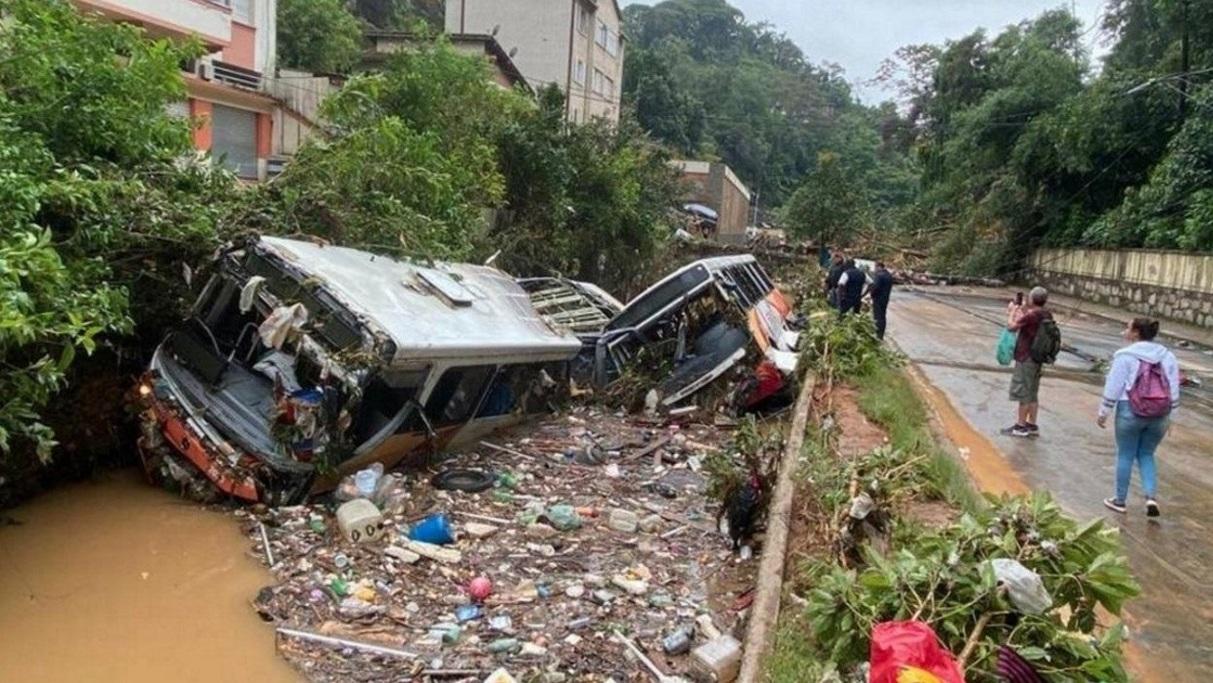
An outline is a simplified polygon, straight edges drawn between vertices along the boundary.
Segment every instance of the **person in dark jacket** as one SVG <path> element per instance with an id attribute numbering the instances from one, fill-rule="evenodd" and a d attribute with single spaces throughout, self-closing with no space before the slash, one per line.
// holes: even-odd
<path id="1" fill-rule="evenodd" d="M 893 277 L 882 261 L 875 264 L 875 270 L 872 283 L 868 286 L 865 296 L 870 296 L 872 303 L 872 311 L 878 338 L 883 340 L 887 324 L 887 310 L 893 285 Z"/>
<path id="2" fill-rule="evenodd" d="M 838 303 L 837 294 L 838 282 L 846 268 L 844 257 L 837 252 L 833 257 L 825 283 L 825 293 L 828 304 L 833 308 L 838 308 Z"/>
<path id="3" fill-rule="evenodd" d="M 840 315 L 845 315 L 851 312 L 859 312 L 860 303 L 866 282 L 866 275 L 856 264 L 855 259 L 847 259 L 846 268 L 839 279 L 837 287 Z"/>

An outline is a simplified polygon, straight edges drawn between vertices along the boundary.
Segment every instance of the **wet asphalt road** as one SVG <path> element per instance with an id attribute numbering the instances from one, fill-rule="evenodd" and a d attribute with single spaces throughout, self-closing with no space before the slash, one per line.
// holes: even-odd
<path id="1" fill-rule="evenodd" d="M 1104 375 L 1092 370 L 1094 357 L 1108 359 L 1122 344 L 1122 323 L 1072 310 L 1056 311 L 1064 342 L 1073 346 L 1076 353 L 1063 353 L 1057 365 L 1046 370 L 1041 389 L 1040 439 L 1020 439 L 999 435 L 999 429 L 1015 422 L 1015 406 L 1007 397 L 1010 372 L 994 362 L 994 349 L 1006 302 L 937 290 L 929 292 L 898 291 L 890 308 L 889 335 L 966 420 L 993 443 L 1012 470 L 1032 490 L 1048 489 L 1067 511 L 1082 521 L 1101 515 L 1120 528 L 1132 568 L 1143 588 L 1142 596 L 1128 605 L 1131 634 L 1150 681 L 1213 681 L 1213 357 L 1202 348 L 1179 349 L 1169 339 L 1184 372 L 1203 378 L 1204 387 L 1184 390 L 1180 408 L 1158 453 L 1159 499 L 1164 515 L 1157 521 L 1147 521 L 1135 470 L 1128 516 L 1107 512 L 1100 501 L 1113 493 L 1115 455 L 1112 430 L 1101 430 L 1094 422 Z"/>

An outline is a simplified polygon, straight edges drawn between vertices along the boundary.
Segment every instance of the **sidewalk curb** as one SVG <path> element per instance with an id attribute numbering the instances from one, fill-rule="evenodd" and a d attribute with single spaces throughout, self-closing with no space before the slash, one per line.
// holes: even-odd
<path id="1" fill-rule="evenodd" d="M 751 609 L 740 674 L 737 680 L 741 683 L 756 683 L 763 677 L 762 665 L 771 646 L 781 607 L 782 589 L 792 505 L 795 489 L 794 475 L 803 447 L 809 414 L 817 379 L 811 374 L 805 376 L 779 467 L 779 476 L 768 517 L 767 537 L 755 583 L 756 593 Z"/>

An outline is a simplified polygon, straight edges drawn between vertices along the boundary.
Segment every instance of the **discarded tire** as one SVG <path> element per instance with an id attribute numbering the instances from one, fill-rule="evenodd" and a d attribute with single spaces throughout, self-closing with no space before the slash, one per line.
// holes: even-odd
<path id="1" fill-rule="evenodd" d="M 438 473 L 430 480 L 433 486 L 441 490 L 449 490 L 476 493 L 484 491 L 492 487 L 496 478 L 493 474 L 479 470 L 465 469 L 450 469 Z"/>

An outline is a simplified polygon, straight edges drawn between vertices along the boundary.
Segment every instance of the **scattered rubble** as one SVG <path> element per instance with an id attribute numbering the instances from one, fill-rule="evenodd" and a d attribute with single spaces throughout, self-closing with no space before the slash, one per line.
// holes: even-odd
<path id="1" fill-rule="evenodd" d="M 705 672 L 727 681 L 735 676 L 746 605 L 756 563 L 736 561 L 728 538 L 715 529 L 716 507 L 705 494 L 707 478 L 695 470 L 710 452 L 725 452 L 734 437 L 731 424 L 699 424 L 690 417 L 661 419 L 611 414 L 585 407 L 535 423 L 470 452 L 450 456 L 433 470 L 383 475 L 396 482 L 391 500 L 316 501 L 310 505 L 243 511 L 256 556 L 272 550 L 276 585 L 261 591 L 254 604 L 261 617 L 278 625 L 280 651 L 312 680 L 454 679 L 473 680 L 646 680 L 657 674 L 664 680 Z M 477 493 L 438 489 L 430 482 L 435 472 L 456 469 L 492 473 L 497 486 Z M 602 454 L 597 464 L 582 464 L 577 456 L 593 444 Z"/>

